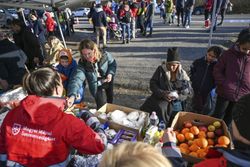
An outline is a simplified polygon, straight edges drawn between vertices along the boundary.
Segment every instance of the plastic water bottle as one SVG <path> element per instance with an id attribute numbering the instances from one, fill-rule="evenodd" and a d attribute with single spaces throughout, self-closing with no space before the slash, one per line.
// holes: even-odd
<path id="1" fill-rule="evenodd" d="M 166 129 L 166 125 L 165 125 L 164 121 L 160 121 L 159 125 L 158 126 L 158 131 L 161 131 Z"/>
<path id="2" fill-rule="evenodd" d="M 158 116 L 157 116 L 155 111 L 154 110 L 150 116 L 150 125 L 155 126 L 157 126 L 159 122 L 159 120 Z"/>

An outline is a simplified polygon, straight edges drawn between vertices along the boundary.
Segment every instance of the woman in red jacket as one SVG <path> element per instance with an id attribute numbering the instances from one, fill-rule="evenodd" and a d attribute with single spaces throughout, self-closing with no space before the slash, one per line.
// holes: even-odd
<path id="1" fill-rule="evenodd" d="M 81 120 L 70 114 L 65 114 L 63 111 L 65 107 L 65 99 L 61 98 L 63 91 L 63 86 L 59 74 L 55 71 L 49 68 L 41 68 L 36 70 L 24 77 L 23 85 L 29 96 L 22 100 L 20 106 L 19 106 L 8 113 L 3 122 L 0 133 L 0 166 L 13 166 L 23 166 L 32 167 L 37 166 L 41 167 L 45 166 L 56 165 L 66 166 L 70 159 L 70 151 L 72 147 L 83 154 L 98 154 L 104 151 L 105 146 L 104 142 L 105 137 L 100 133 L 96 133 Z"/>

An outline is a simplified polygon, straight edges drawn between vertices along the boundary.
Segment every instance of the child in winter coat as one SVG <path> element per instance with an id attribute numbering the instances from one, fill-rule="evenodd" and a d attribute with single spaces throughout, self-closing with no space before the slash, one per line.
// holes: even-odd
<path id="1" fill-rule="evenodd" d="M 59 63 L 56 67 L 56 69 L 59 73 L 62 79 L 64 88 L 66 91 L 68 88 L 69 79 L 73 73 L 76 69 L 77 68 L 77 64 L 75 60 L 72 57 L 70 50 L 66 49 L 63 49 L 58 52 L 59 57 Z M 85 84 L 83 84 L 81 88 L 79 90 L 77 96 L 77 101 L 76 99 L 75 103 L 79 103 L 79 102 L 83 101 L 84 97 L 84 90 Z"/>
<path id="2" fill-rule="evenodd" d="M 215 85 L 213 77 L 213 68 L 222 52 L 222 48 L 221 48 L 217 46 L 211 46 L 207 51 L 206 56 L 198 59 L 193 62 L 190 68 L 190 78 L 192 82 L 192 86 L 194 93 L 193 100 L 193 110 L 199 113 L 202 111 L 209 93 L 214 87 L 215 89 Z"/>

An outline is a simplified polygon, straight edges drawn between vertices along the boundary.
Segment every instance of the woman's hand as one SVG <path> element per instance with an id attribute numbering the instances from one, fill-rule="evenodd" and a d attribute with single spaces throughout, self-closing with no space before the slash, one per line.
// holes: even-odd
<path id="1" fill-rule="evenodd" d="M 73 106 L 71 105 L 73 105 L 75 100 L 75 96 L 70 96 L 72 97 L 67 98 L 67 107 L 69 108 Z"/>
<path id="2" fill-rule="evenodd" d="M 167 128 L 164 132 L 163 136 L 162 140 L 163 138 L 163 143 L 169 142 L 176 143 L 177 141 L 175 131 L 174 133 L 173 128 Z"/>
<path id="3" fill-rule="evenodd" d="M 104 78 L 104 82 L 109 82 L 107 83 L 111 82 L 112 78 L 112 75 L 110 74 L 108 74 L 106 78 L 105 80 Z"/>
<path id="4" fill-rule="evenodd" d="M 168 101 L 169 102 L 173 101 L 172 100 L 172 99 L 169 95 L 170 92 L 168 91 L 163 92 L 166 93 L 164 95 L 164 99 Z"/>

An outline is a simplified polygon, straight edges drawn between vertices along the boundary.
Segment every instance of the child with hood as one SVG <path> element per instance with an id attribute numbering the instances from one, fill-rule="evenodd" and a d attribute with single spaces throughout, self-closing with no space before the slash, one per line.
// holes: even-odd
<path id="1" fill-rule="evenodd" d="M 59 73 L 61 77 L 63 82 L 63 86 L 65 90 L 67 90 L 69 81 L 69 79 L 73 73 L 76 69 L 77 67 L 77 63 L 72 57 L 72 55 L 69 49 L 64 49 L 66 48 L 59 50 L 58 57 L 59 63 L 56 67 L 56 68 Z M 79 103 L 83 100 L 84 90 L 84 86 L 82 86 L 79 90 L 78 92 L 77 99 L 75 102 L 75 103 Z"/>

